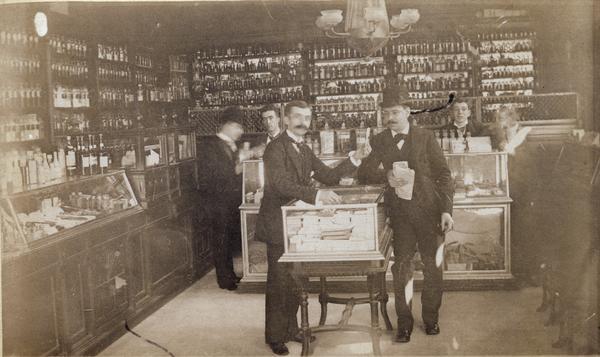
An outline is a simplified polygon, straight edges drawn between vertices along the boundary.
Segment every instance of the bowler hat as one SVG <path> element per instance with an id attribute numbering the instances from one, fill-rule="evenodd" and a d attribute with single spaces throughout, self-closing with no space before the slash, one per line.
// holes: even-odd
<path id="1" fill-rule="evenodd" d="M 382 108 L 387 108 L 399 105 L 408 105 L 412 99 L 409 97 L 409 93 L 406 87 L 402 85 L 393 85 L 383 90 L 383 99 L 381 105 Z"/>
<path id="2" fill-rule="evenodd" d="M 243 125 L 242 119 L 243 121 L 244 114 L 241 109 L 237 106 L 230 106 L 226 108 L 225 108 L 221 114 L 220 117 L 220 124 L 223 125 L 229 122 L 234 122 Z"/>

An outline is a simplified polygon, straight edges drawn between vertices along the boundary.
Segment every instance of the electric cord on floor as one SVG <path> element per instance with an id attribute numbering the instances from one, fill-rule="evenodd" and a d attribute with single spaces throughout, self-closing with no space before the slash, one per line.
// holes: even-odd
<path id="1" fill-rule="evenodd" d="M 169 351 L 169 350 L 157 343 L 151 340 L 145 338 L 140 335 L 132 330 L 128 325 L 128 324 L 127 320 L 125 323 L 125 327 L 128 332 L 150 344 L 155 346 L 161 349 L 166 352 L 169 356 L 174 357 L 175 357 L 175 355 Z"/>

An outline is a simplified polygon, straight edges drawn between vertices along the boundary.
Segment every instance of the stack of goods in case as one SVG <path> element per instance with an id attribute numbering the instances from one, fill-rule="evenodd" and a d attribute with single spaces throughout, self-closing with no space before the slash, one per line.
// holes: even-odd
<path id="1" fill-rule="evenodd" d="M 45 75 L 42 64 L 43 52 L 37 36 L 21 31 L 0 28 L 0 76 L 2 80 L 0 84 L 0 131 L 0 143 L 12 143 L 25 141 L 38 140 L 43 136 L 40 127 L 42 108 L 45 102 L 43 90 Z"/>
<path id="2" fill-rule="evenodd" d="M 36 194 L 36 196 L 24 196 L 12 201 L 13 208 L 21 225 L 21 231 L 27 241 L 34 241 L 93 220 L 101 218 L 137 205 L 136 201 L 130 194 L 122 176 L 106 176 L 98 179 L 80 183 L 79 192 L 74 192 L 62 186 L 49 187 Z"/>
<path id="3" fill-rule="evenodd" d="M 349 209 L 347 210 L 323 211 L 302 211 L 289 213 L 286 218 L 287 232 L 289 239 L 289 252 L 332 252 L 355 251 L 371 251 L 375 249 L 374 225 L 373 218 L 366 209 Z"/>
<path id="4" fill-rule="evenodd" d="M 460 96 L 470 96 L 473 90 L 472 67 L 472 61 L 468 51 L 470 46 L 469 42 L 458 38 L 449 38 L 449 39 L 432 41 L 426 40 L 392 44 L 392 53 L 396 58 L 394 71 L 397 75 L 400 82 L 404 82 L 408 89 L 411 98 L 420 99 L 447 97 L 449 93 L 453 92 Z"/>
<path id="5" fill-rule="evenodd" d="M 534 50 L 535 32 L 508 32 L 506 33 L 488 33 L 478 34 L 479 48 L 480 81 L 479 90 L 482 96 L 523 95 L 532 95 L 535 87 L 535 79 L 536 75 L 535 66 Z"/>
<path id="6" fill-rule="evenodd" d="M 59 36 L 50 36 L 49 41 L 49 51 L 50 81 L 53 92 L 53 104 L 50 112 L 53 135 L 66 135 L 72 133 L 85 133 L 93 129 L 90 123 L 90 116 L 89 112 L 90 102 L 89 77 L 89 66 L 88 61 L 89 49 L 87 43 L 81 40 Z"/>
<path id="7" fill-rule="evenodd" d="M 384 51 L 378 50 L 373 57 L 365 58 L 355 50 L 343 43 L 330 43 L 328 44 L 315 44 L 308 52 L 311 96 L 314 101 L 314 114 L 313 129 L 317 130 L 330 129 L 353 129 L 361 127 L 371 127 L 377 125 L 377 111 L 380 94 L 387 85 L 386 78 L 389 74 L 388 66 L 385 61 Z"/>

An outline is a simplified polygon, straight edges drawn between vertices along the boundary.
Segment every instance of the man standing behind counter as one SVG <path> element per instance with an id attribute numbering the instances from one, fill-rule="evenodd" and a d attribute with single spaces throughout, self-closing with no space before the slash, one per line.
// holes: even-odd
<path id="1" fill-rule="evenodd" d="M 443 234 L 451 230 L 453 225 L 452 212 L 454 186 L 450 171 L 440 148 L 432 132 L 410 125 L 409 118 L 410 112 L 408 91 L 403 87 L 390 87 L 384 91 L 382 109 L 384 122 L 388 129 L 377 135 L 370 142 L 372 151 L 359 168 L 358 177 L 362 183 L 389 183 L 384 198 L 393 231 L 393 245 L 395 262 L 392 268 L 394 283 L 396 313 L 398 318 L 398 330 L 395 342 L 409 342 L 414 322 L 411 310 L 413 265 L 413 259 L 417 246 L 424 265 L 424 286 L 421 298 L 422 302 L 422 316 L 427 336 L 439 334 L 438 313 L 442 299 L 442 284 Z M 404 188 L 408 182 L 403 179 L 395 177 L 393 173 L 393 163 L 402 161 L 407 162 L 409 168 L 414 170 L 414 183 L 411 199 L 401 199 L 396 194 L 396 188 Z M 377 169 L 383 163 L 384 171 Z"/>
<path id="2" fill-rule="evenodd" d="M 451 121 L 445 126 L 442 128 L 451 132 L 455 137 L 464 138 L 467 134 L 469 132 L 471 136 L 484 136 L 488 134 L 484 124 L 472 118 L 471 117 L 471 112 L 468 101 L 464 99 L 457 99 L 452 106 L 450 110 L 451 112 Z"/>
<path id="3" fill-rule="evenodd" d="M 311 109 L 305 101 L 292 101 L 284 107 L 284 120 L 288 129 L 268 145 L 264 153 L 265 179 L 264 195 L 256 224 L 256 239 L 267 243 L 268 270 L 266 292 L 265 340 L 275 354 L 286 356 L 289 352 L 285 343 L 289 341 L 303 342 L 296 318 L 299 305 L 298 290 L 286 266 L 277 260 L 284 254 L 284 243 L 283 220 L 281 207 L 293 199 L 298 199 L 311 204 L 335 204 L 341 201 L 339 196 L 331 190 L 315 188 L 311 182 L 311 172 L 314 172 L 312 178 L 327 185 L 337 185 L 341 177 L 352 172 L 366 155 L 364 150 L 349 153 L 350 158 L 342 162 L 335 168 L 330 168 L 321 161 L 304 142 L 304 137 L 310 126 L 312 115 Z"/>
<path id="4" fill-rule="evenodd" d="M 281 134 L 280 123 L 279 110 L 274 106 L 269 104 L 261 108 L 259 112 L 261 116 L 263 125 L 266 129 L 266 137 L 264 143 L 265 145 L 268 144 L 276 138 Z"/>

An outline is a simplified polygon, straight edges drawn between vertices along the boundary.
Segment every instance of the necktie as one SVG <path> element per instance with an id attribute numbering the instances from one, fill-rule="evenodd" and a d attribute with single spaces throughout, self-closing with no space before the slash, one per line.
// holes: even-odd
<path id="1" fill-rule="evenodd" d="M 399 134 L 394 135 L 394 141 L 397 145 L 401 140 L 406 140 L 407 136 L 407 134 L 397 133 Z"/>

